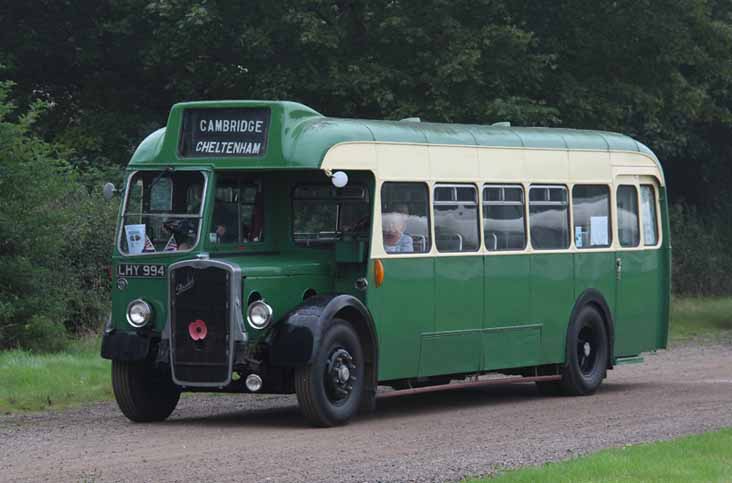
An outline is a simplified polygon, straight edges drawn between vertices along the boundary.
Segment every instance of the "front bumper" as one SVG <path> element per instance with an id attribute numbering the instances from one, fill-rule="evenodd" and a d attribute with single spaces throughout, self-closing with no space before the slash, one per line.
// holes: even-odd
<path id="1" fill-rule="evenodd" d="M 106 359 L 131 362 L 145 360 L 149 353 L 152 340 L 149 336 L 136 333 L 128 333 L 115 331 L 107 332 L 103 335 L 101 351 L 101 357 Z"/>

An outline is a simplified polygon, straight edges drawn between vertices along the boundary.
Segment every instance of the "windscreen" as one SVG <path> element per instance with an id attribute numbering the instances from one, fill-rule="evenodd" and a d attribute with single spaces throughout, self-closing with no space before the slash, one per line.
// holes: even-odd
<path id="1" fill-rule="evenodd" d="M 124 255 L 185 251 L 191 250 L 197 244 L 203 206 L 202 202 L 205 179 L 201 172 L 151 171 L 141 171 L 133 174 L 128 183 L 127 195 L 120 234 L 120 250 Z"/>

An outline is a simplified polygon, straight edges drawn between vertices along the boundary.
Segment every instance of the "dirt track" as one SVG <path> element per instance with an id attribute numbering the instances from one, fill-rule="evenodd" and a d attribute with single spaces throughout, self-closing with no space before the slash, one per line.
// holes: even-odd
<path id="1" fill-rule="evenodd" d="M 580 398 L 539 398 L 532 384 L 491 386 L 484 388 L 396 397 L 380 400 L 375 414 L 358 418 L 345 428 L 313 429 L 305 426 L 292 396 L 191 396 L 183 399 L 171 419 L 164 423 L 147 425 L 130 424 L 111 402 L 63 412 L 0 417 L 0 481 L 270 481 L 275 482 L 328 481 L 443 481 L 492 472 L 496 467 L 535 464 L 590 452 L 607 447 L 666 438 L 732 426 L 732 344 L 682 347 L 646 357 L 646 364 L 620 367 L 611 372 L 596 396 Z"/>

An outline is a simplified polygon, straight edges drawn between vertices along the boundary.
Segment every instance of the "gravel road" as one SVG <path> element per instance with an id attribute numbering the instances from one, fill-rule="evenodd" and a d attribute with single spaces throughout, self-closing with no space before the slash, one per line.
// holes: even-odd
<path id="1" fill-rule="evenodd" d="M 646 364 L 621 366 L 613 371 L 595 396 L 575 398 L 542 398 L 531 384 L 502 385 L 381 399 L 374 414 L 358 418 L 345 428 L 313 429 L 304 425 L 293 396 L 199 395 L 184 397 L 172 417 L 164 423 L 144 425 L 129 423 L 112 403 L 95 404 L 80 409 L 19 416 L 0 416 L 0 481 L 237 481 L 302 482 L 453 481 L 468 475 L 488 474 L 499 468 L 542 463 L 592 452 L 603 448 L 669 438 L 732 426 L 732 344 L 714 344 L 678 347 L 646 357 Z"/>

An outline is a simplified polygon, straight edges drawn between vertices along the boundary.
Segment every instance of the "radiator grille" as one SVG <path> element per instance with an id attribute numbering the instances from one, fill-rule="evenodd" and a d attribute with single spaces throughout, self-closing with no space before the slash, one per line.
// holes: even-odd
<path id="1" fill-rule="evenodd" d="M 230 363 L 230 276 L 227 270 L 214 267 L 199 269 L 188 266 L 184 266 L 171 271 L 171 340 L 173 369 L 177 380 L 182 383 L 224 383 L 229 379 Z M 201 319 L 206 325 L 206 337 L 200 340 L 194 340 L 189 331 L 189 325 Z"/>

